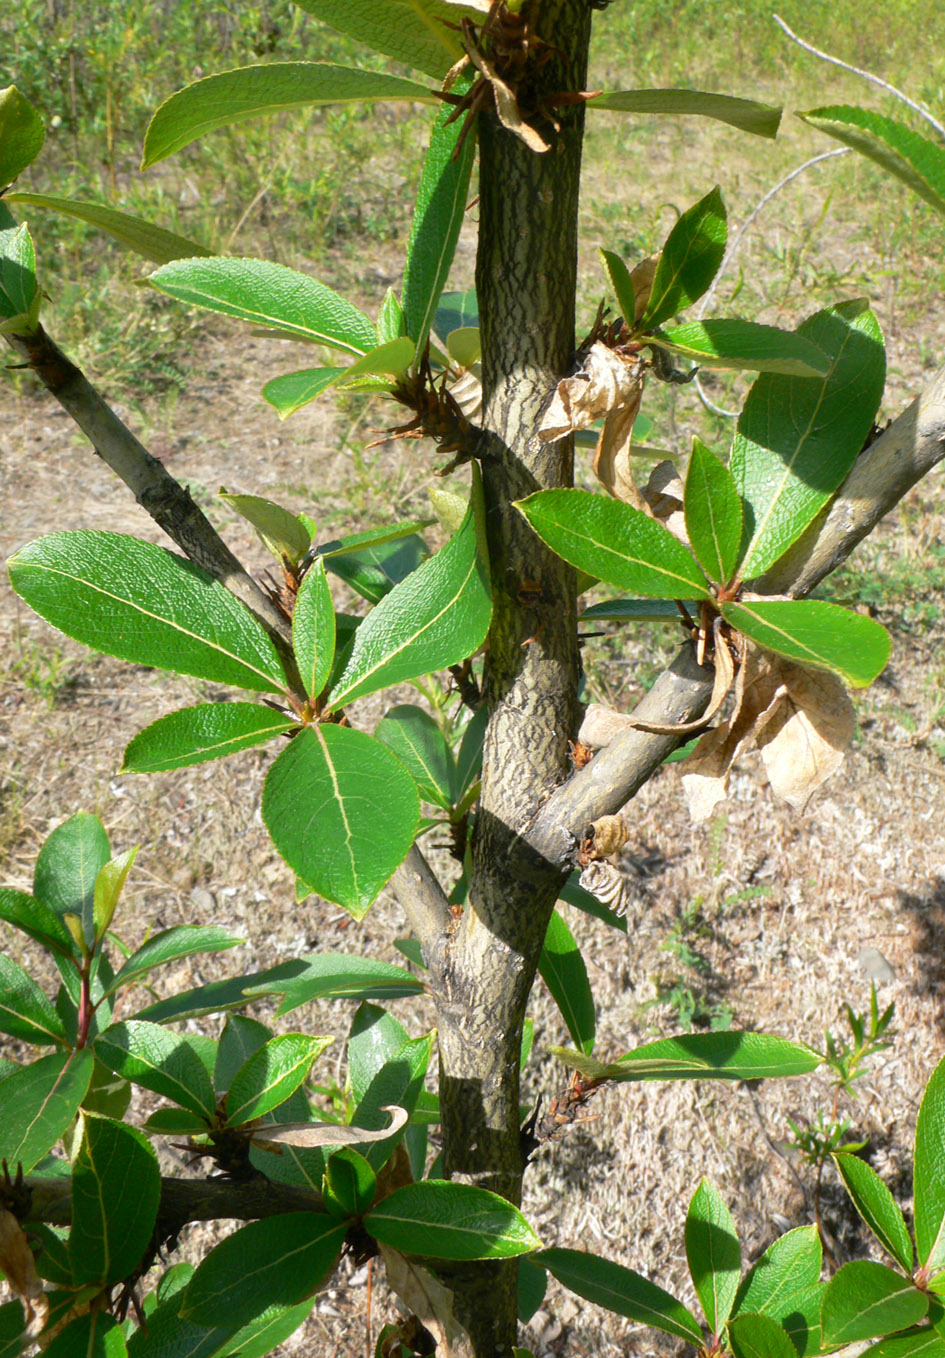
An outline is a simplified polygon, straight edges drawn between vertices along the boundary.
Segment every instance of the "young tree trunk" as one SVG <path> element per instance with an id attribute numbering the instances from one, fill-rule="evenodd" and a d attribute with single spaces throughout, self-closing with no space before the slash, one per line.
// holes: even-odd
<path id="1" fill-rule="evenodd" d="M 436 969 L 443 1130 L 447 1173 L 521 1202 L 523 1159 L 520 1139 L 519 1058 L 525 1010 L 549 918 L 563 879 L 561 869 L 536 855 L 519 836 L 546 796 L 568 776 L 579 667 L 574 573 L 532 534 L 512 503 L 535 490 L 572 484 L 572 440 L 544 443 L 536 435 L 539 418 L 559 379 L 568 373 L 573 361 L 579 179 L 583 130 L 583 106 L 563 106 L 560 134 L 533 112 L 543 96 L 584 89 L 590 20 L 588 0 L 544 0 L 534 11 L 549 58 L 520 89 L 520 105 L 552 143 L 546 153 L 533 152 L 490 113 L 480 118 L 480 222 L 476 279 L 480 311 L 484 400 L 482 459 L 495 607 L 486 664 L 486 694 L 490 710 L 467 908 Z M 509 1263 L 476 1264 L 451 1275 L 459 1318 L 470 1333 L 476 1358 L 510 1353 L 516 1337 L 516 1265 Z"/>

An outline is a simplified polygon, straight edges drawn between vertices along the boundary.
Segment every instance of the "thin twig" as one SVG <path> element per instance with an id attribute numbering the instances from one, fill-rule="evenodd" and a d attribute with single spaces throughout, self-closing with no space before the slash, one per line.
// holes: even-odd
<path id="1" fill-rule="evenodd" d="M 420 942 L 428 965 L 432 967 L 438 946 L 442 945 L 452 918 L 447 897 L 420 849 L 414 844 L 403 863 L 391 879 L 390 888 L 403 910 L 414 933 Z"/>

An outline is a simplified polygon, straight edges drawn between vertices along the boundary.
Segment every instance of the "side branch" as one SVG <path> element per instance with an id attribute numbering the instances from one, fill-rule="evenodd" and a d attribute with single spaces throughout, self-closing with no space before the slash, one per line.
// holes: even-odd
<path id="1" fill-rule="evenodd" d="M 413 931 L 420 943 L 427 963 L 432 968 L 433 959 L 444 942 L 451 919 L 448 899 L 421 850 L 414 844 L 403 863 L 397 870 L 391 880 L 390 887 L 401 906 Z"/>

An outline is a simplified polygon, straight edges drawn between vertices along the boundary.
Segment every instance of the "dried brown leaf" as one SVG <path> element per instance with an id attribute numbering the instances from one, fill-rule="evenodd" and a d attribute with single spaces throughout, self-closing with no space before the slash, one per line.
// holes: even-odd
<path id="1" fill-rule="evenodd" d="M 773 791 L 798 811 L 802 811 L 813 793 L 838 769 L 855 732 L 855 711 L 839 676 L 783 662 L 781 668 L 787 691 L 775 714 L 765 727 L 758 740 L 764 765 Z"/>
<path id="2" fill-rule="evenodd" d="M 0 1268 L 10 1287 L 23 1303 L 28 1334 L 35 1336 L 45 1323 L 49 1310 L 49 1302 L 41 1280 L 36 1270 L 34 1257 L 26 1236 L 17 1218 L 6 1208 L 0 1207 Z"/>
<path id="3" fill-rule="evenodd" d="M 478 362 L 474 367 L 464 371 L 459 377 L 447 383 L 447 388 L 465 418 L 475 425 L 480 424 L 482 412 L 482 387 L 480 377 L 480 366 Z"/>
<path id="4" fill-rule="evenodd" d="M 323 1146 L 355 1145 L 383 1140 L 397 1132 L 405 1125 L 409 1115 L 404 1108 L 394 1105 L 381 1108 L 391 1114 L 391 1123 L 387 1128 L 371 1131 L 345 1124 L 325 1123 L 292 1123 L 267 1125 L 255 1129 L 252 1136 L 253 1144 L 258 1148 L 278 1151 L 283 1144 L 309 1148 Z"/>
<path id="5" fill-rule="evenodd" d="M 638 323 L 642 317 L 648 303 L 659 260 L 659 255 L 646 258 L 638 263 L 630 273 L 630 279 L 633 287 L 634 297 L 634 324 Z"/>
<path id="6" fill-rule="evenodd" d="M 647 512 L 662 523 L 679 540 L 689 548 L 690 544 L 685 522 L 683 504 L 684 486 L 675 463 L 668 459 L 660 462 L 654 467 L 642 492 Z"/>
<path id="7" fill-rule="evenodd" d="M 532 126 L 523 119 L 519 109 L 515 92 L 497 73 L 493 64 L 470 43 L 467 47 L 470 60 L 492 87 L 497 116 L 504 127 L 522 140 L 532 151 L 540 153 L 549 150 L 549 145 Z"/>
<path id="8" fill-rule="evenodd" d="M 735 675 L 734 658 L 728 645 L 716 627 L 714 658 L 715 673 L 712 693 L 706 711 L 698 718 L 689 722 L 670 724 L 643 721 L 630 718 L 629 724 L 637 729 L 656 734 L 670 734 L 692 732 L 706 725 L 719 711 L 732 685 Z"/>
<path id="9" fill-rule="evenodd" d="M 453 1293 L 429 1272 L 396 1250 L 381 1243 L 379 1249 L 385 1264 L 387 1283 L 410 1313 L 415 1315 L 436 1340 L 438 1358 L 441 1353 L 446 1358 L 454 1352 L 454 1346 L 466 1338 L 465 1333 L 453 1314 Z"/>

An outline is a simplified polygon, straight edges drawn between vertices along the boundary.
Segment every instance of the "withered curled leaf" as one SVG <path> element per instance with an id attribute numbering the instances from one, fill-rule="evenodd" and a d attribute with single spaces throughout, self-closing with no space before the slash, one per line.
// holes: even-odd
<path id="1" fill-rule="evenodd" d="M 333 1146 L 356 1145 L 384 1140 L 398 1131 L 406 1124 L 409 1114 L 404 1108 L 394 1105 L 381 1108 L 391 1114 L 391 1123 L 387 1128 L 371 1131 L 345 1124 L 327 1123 L 291 1123 L 267 1125 L 253 1129 L 252 1144 L 261 1149 L 277 1151 L 282 1144 L 306 1148 Z"/>
<path id="2" fill-rule="evenodd" d="M 380 1242 L 379 1247 L 385 1266 L 387 1283 L 411 1315 L 415 1316 L 437 1341 L 437 1354 L 449 1358 L 455 1351 L 454 1346 L 467 1337 L 453 1313 L 453 1292 L 425 1269 L 393 1248 Z"/>
<path id="3" fill-rule="evenodd" d="M 0 1206 L 0 1268 L 10 1288 L 20 1299 L 24 1307 L 28 1335 L 35 1336 L 43 1328 L 49 1311 L 49 1301 L 35 1266 L 34 1256 L 22 1227 L 14 1214 L 5 1208 Z"/>

